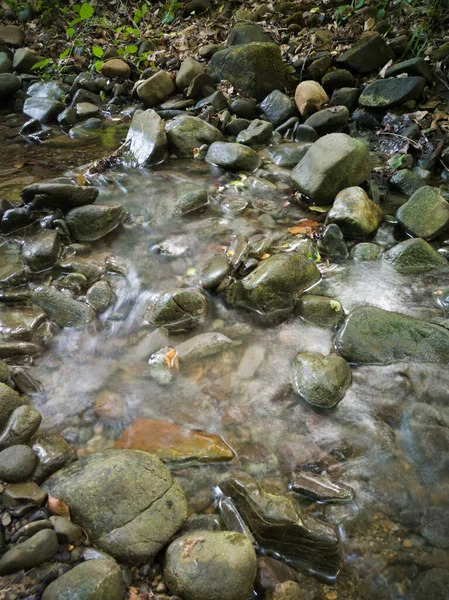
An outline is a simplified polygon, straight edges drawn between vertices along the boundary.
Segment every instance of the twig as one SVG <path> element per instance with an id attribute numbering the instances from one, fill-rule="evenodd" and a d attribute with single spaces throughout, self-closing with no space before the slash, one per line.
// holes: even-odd
<path id="1" fill-rule="evenodd" d="M 378 136 L 383 135 L 387 135 L 401 138 L 405 140 L 412 145 L 415 149 L 422 150 L 422 145 L 417 142 L 407 137 L 400 134 L 385 132 L 378 131 L 376 134 Z"/>

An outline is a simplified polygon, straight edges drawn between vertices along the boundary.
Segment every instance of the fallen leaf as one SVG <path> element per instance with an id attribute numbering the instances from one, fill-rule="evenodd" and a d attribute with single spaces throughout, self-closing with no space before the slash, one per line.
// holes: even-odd
<path id="1" fill-rule="evenodd" d="M 332 206 L 316 206 L 312 205 L 308 207 L 309 209 L 309 210 L 320 213 L 325 213 L 330 211 L 331 207 Z"/>
<path id="2" fill-rule="evenodd" d="M 179 362 L 178 353 L 176 349 L 172 347 L 170 347 L 165 356 L 165 357 L 164 361 L 168 368 L 170 370 L 174 368 L 178 370 L 179 370 Z"/>
<path id="3" fill-rule="evenodd" d="M 82 174 L 78 174 L 77 179 L 77 185 L 82 186 L 86 185 L 87 181 L 83 175 Z"/>
<path id="4" fill-rule="evenodd" d="M 317 221 L 315 221 L 308 219 L 304 219 L 294 226 L 288 229 L 288 233 L 295 235 L 299 234 L 306 235 L 310 235 L 315 233 L 320 225 Z"/>
<path id="5" fill-rule="evenodd" d="M 69 506 L 61 500 L 49 494 L 47 502 L 47 509 L 51 516 L 52 515 L 61 516 L 71 520 Z"/>

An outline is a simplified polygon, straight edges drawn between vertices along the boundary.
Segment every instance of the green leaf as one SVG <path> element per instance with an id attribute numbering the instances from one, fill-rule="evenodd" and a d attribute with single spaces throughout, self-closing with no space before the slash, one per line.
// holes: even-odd
<path id="1" fill-rule="evenodd" d="M 135 45 L 128 45 L 127 47 L 126 45 L 125 52 L 128 54 L 134 54 L 138 52 L 138 47 Z"/>
<path id="2" fill-rule="evenodd" d="M 90 18 L 93 15 L 94 11 L 94 7 L 86 2 L 82 4 L 82 5 L 79 12 L 80 18 L 83 20 Z"/>
<path id="3" fill-rule="evenodd" d="M 40 61 L 34 65 L 33 64 L 32 70 L 38 70 L 42 69 L 49 64 L 53 62 L 51 58 L 48 58 L 41 61 Z"/>
<path id="4" fill-rule="evenodd" d="M 78 13 L 79 13 L 79 12 L 81 8 L 82 7 L 78 4 L 75 4 L 72 8 L 73 12 Z"/>
<path id="5" fill-rule="evenodd" d="M 64 60 L 70 53 L 71 49 L 72 48 L 68 47 L 59 55 L 59 59 L 62 60 Z"/>
<path id="6" fill-rule="evenodd" d="M 365 0 L 359 0 L 359 1 L 355 6 L 355 8 L 356 10 L 362 8 L 365 3 Z"/>
<path id="7" fill-rule="evenodd" d="M 385 13 L 385 8 L 379 8 L 376 15 L 376 20 L 380 20 L 384 17 Z"/>
<path id="8" fill-rule="evenodd" d="M 121 56 L 125 54 L 125 50 L 121 48 L 120 47 L 117 51 L 120 56 L 121 54 Z"/>
<path id="9" fill-rule="evenodd" d="M 404 155 L 401 155 L 397 160 L 394 165 L 394 169 L 399 169 L 402 165 L 404 159 Z"/>
<path id="10" fill-rule="evenodd" d="M 69 23 L 70 26 L 73 26 L 81 22 L 83 19 L 79 17 L 76 18 Z"/>
<path id="11" fill-rule="evenodd" d="M 318 13 L 320 12 L 320 8 L 319 7 L 315 7 L 311 9 L 310 12 L 313 13 Z"/>
<path id="12" fill-rule="evenodd" d="M 102 48 L 98 46 L 92 46 L 92 52 L 94 56 L 100 58 L 103 56 L 104 52 Z"/>
<path id="13" fill-rule="evenodd" d="M 330 307 L 336 312 L 340 312 L 342 308 L 342 306 L 340 302 L 336 300 L 330 300 Z"/>
<path id="14" fill-rule="evenodd" d="M 75 29 L 72 27 L 70 27 L 66 29 L 66 35 L 71 39 L 75 33 Z"/>
<path id="15" fill-rule="evenodd" d="M 94 63 L 94 66 L 97 72 L 100 71 L 104 64 L 104 61 L 99 60 Z"/>

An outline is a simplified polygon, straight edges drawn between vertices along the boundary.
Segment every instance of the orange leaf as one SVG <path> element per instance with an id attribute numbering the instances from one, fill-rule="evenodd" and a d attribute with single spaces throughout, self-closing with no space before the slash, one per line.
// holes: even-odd
<path id="1" fill-rule="evenodd" d="M 170 370 L 174 368 L 178 370 L 179 370 L 179 364 L 178 353 L 176 349 L 171 347 L 170 348 L 165 355 L 165 357 L 164 361 L 167 366 Z"/>
<path id="2" fill-rule="evenodd" d="M 309 235 L 315 233 L 320 225 L 318 222 L 308 219 L 304 219 L 296 225 L 288 229 L 288 233 L 295 235 L 300 234 L 305 235 Z"/>
<path id="3" fill-rule="evenodd" d="M 47 509 L 50 514 L 64 517 L 71 521 L 70 512 L 68 505 L 61 500 L 49 494 L 47 502 Z"/>
<path id="4" fill-rule="evenodd" d="M 84 186 L 87 182 L 85 178 L 82 174 L 78 174 L 77 179 L 77 184 L 80 186 Z"/>

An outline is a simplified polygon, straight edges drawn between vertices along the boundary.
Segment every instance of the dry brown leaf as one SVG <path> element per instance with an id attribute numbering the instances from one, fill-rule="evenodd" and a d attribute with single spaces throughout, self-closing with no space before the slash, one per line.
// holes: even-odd
<path id="1" fill-rule="evenodd" d="M 166 352 L 164 361 L 168 368 L 170 370 L 174 368 L 178 370 L 179 370 L 179 362 L 178 353 L 176 349 L 172 347 L 171 346 L 167 352 Z"/>
<path id="2" fill-rule="evenodd" d="M 436 129 L 437 123 L 440 121 L 449 121 L 449 115 L 445 113 L 436 113 L 433 120 L 432 121 L 431 125 L 431 129 Z"/>
<path id="3" fill-rule="evenodd" d="M 294 226 L 288 229 L 288 233 L 295 235 L 301 234 L 304 235 L 310 235 L 315 233 L 320 225 L 317 221 L 312 220 L 308 219 L 304 219 Z"/>
<path id="4" fill-rule="evenodd" d="M 85 178 L 82 174 L 78 174 L 77 177 L 77 185 L 81 186 L 85 186 L 87 182 L 87 181 Z"/>
<path id="5" fill-rule="evenodd" d="M 51 516 L 52 515 L 61 516 L 71 520 L 70 511 L 68 505 L 61 500 L 49 494 L 47 502 L 47 509 Z"/>

